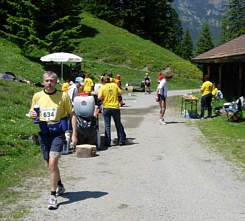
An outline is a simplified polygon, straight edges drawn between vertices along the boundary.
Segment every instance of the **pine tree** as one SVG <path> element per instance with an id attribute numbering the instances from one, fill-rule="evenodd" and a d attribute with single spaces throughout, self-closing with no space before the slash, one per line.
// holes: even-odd
<path id="1" fill-rule="evenodd" d="M 184 59 L 191 60 L 191 59 L 193 56 L 193 43 L 190 33 L 189 29 L 187 26 L 185 33 L 184 31 L 181 49 L 181 53 L 180 54 Z"/>
<path id="2" fill-rule="evenodd" d="M 45 48 L 49 51 L 72 50 L 74 43 L 72 40 L 81 30 L 80 19 L 78 15 L 80 12 L 77 8 L 76 2 L 78 4 L 79 0 L 23 0 L 12 0 L 7 2 L 10 8 L 12 9 L 8 11 L 7 25 L 4 26 L 7 34 L 13 40 L 20 45 L 25 53 L 30 53 L 30 51 L 35 50 L 35 47 L 41 48 Z"/>
<path id="3" fill-rule="evenodd" d="M 214 48 L 213 40 L 209 27 L 208 23 L 205 23 L 203 27 L 202 28 L 200 37 L 197 39 L 196 46 L 196 56 L 205 52 L 213 48 Z"/>
<path id="4" fill-rule="evenodd" d="M 121 26 L 122 20 L 122 13 L 121 9 L 123 2 L 124 1 L 116 0 L 106 0 L 108 1 L 100 0 L 81 0 L 80 3 L 81 8 L 85 11 L 87 11 L 97 16 L 97 17 L 107 21 L 112 24 L 114 25 Z"/>
<path id="5" fill-rule="evenodd" d="M 173 37 L 171 39 L 169 35 L 170 47 L 165 47 L 171 50 L 178 55 L 180 55 L 181 51 L 180 53 L 182 39 L 183 31 L 182 26 L 177 13 L 174 9 L 171 9 L 171 19 L 168 27 L 170 28 L 170 34 L 171 32 Z"/>
<path id="6" fill-rule="evenodd" d="M 164 47 L 173 51 L 177 50 L 181 41 L 182 35 L 182 29 L 180 21 L 176 12 L 171 6 L 170 4 L 173 0 L 168 1 L 166 0 L 159 1 L 157 0 L 148 1 L 144 0 L 137 0 L 133 1 L 127 0 L 129 1 L 124 1 L 123 0 L 124 4 L 122 9 L 124 13 L 123 20 L 123 27 L 133 33 L 136 34 L 145 39 L 148 39 Z"/>
<path id="7" fill-rule="evenodd" d="M 221 37 L 219 43 L 221 44 L 240 36 L 240 35 L 245 34 L 245 1 L 243 0 L 229 0 L 229 4 L 225 5 L 228 9 L 227 13 L 225 14 L 223 18 L 222 25 Z"/>
<path id="8" fill-rule="evenodd" d="M 4 25 L 6 25 L 7 14 L 9 9 L 7 2 L 7 0 L 0 0 L 0 7 L 1 5 L 0 14 L 0 30 L 4 30 Z"/>
<path id="9" fill-rule="evenodd" d="M 12 1 L 5 1 L 6 5 L 5 6 L 8 10 L 7 12 L 8 16 L 6 20 L 6 24 L 2 26 L 4 26 L 4 30 L 7 35 L 18 44 L 23 45 L 25 42 L 26 37 L 30 35 L 29 31 L 31 31 L 29 29 L 31 25 L 30 18 L 26 15 L 28 14 L 23 1 L 14 0 Z"/>

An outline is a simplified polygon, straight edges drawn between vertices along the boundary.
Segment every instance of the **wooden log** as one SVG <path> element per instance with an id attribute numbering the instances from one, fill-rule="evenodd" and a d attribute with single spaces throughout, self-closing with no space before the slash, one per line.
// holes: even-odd
<path id="1" fill-rule="evenodd" d="M 84 158 L 95 157 L 96 155 L 96 145 L 84 144 L 82 145 L 77 145 L 76 148 L 76 153 L 78 158 Z"/>

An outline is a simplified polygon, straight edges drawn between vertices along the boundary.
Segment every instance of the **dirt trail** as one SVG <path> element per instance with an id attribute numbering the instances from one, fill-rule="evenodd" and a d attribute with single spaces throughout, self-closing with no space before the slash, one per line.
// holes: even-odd
<path id="1" fill-rule="evenodd" d="M 90 221 L 175 221 L 239 221 L 245 220 L 245 185 L 237 179 L 232 166 L 216 154 L 208 151 L 205 145 L 200 144 L 206 142 L 200 131 L 192 124 L 169 107 L 165 119 L 168 125 L 161 125 L 158 120 L 158 106 L 154 99 L 154 94 L 148 95 L 138 93 L 133 96 L 124 97 L 128 107 L 122 108 L 122 119 L 127 135 L 129 144 L 125 146 L 113 146 L 107 150 L 99 151 L 97 157 L 85 159 L 77 158 L 74 154 L 62 156 L 60 163 L 62 178 L 67 191 L 64 195 L 58 198 L 59 208 L 52 212 L 47 209 L 49 194 L 48 186 L 49 182 L 48 178 L 43 178 L 42 185 L 35 186 L 33 190 L 41 193 L 38 199 L 23 199 L 23 205 L 31 206 L 30 211 L 23 220 L 64 220 L 75 221 L 79 220 Z M 181 92 L 169 92 L 170 96 Z M 111 137 L 116 138 L 115 129 Z"/>

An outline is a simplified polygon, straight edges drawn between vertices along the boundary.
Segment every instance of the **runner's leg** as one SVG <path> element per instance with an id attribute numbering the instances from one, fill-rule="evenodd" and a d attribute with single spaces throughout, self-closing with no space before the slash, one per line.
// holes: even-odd
<path id="1" fill-rule="evenodd" d="M 50 172 L 50 187 L 51 191 L 56 191 L 58 181 L 60 180 L 60 174 L 58 166 L 58 157 L 50 157 L 49 160 L 49 164 L 48 164 Z"/>

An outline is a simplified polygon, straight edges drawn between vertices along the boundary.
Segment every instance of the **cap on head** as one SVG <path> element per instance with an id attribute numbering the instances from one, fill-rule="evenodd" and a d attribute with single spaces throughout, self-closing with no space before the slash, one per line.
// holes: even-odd
<path id="1" fill-rule="evenodd" d="M 80 83 L 81 81 L 81 77 L 77 77 L 75 78 L 75 82 L 76 82 Z"/>
<path id="2" fill-rule="evenodd" d="M 120 79 L 120 75 L 118 74 L 116 77 L 116 79 L 120 80 L 118 79 Z"/>
<path id="3" fill-rule="evenodd" d="M 165 77 L 162 75 L 161 75 L 159 76 L 159 80 L 161 80 Z"/>
<path id="4" fill-rule="evenodd" d="M 144 75 L 148 76 L 150 74 L 147 73 Z"/>

